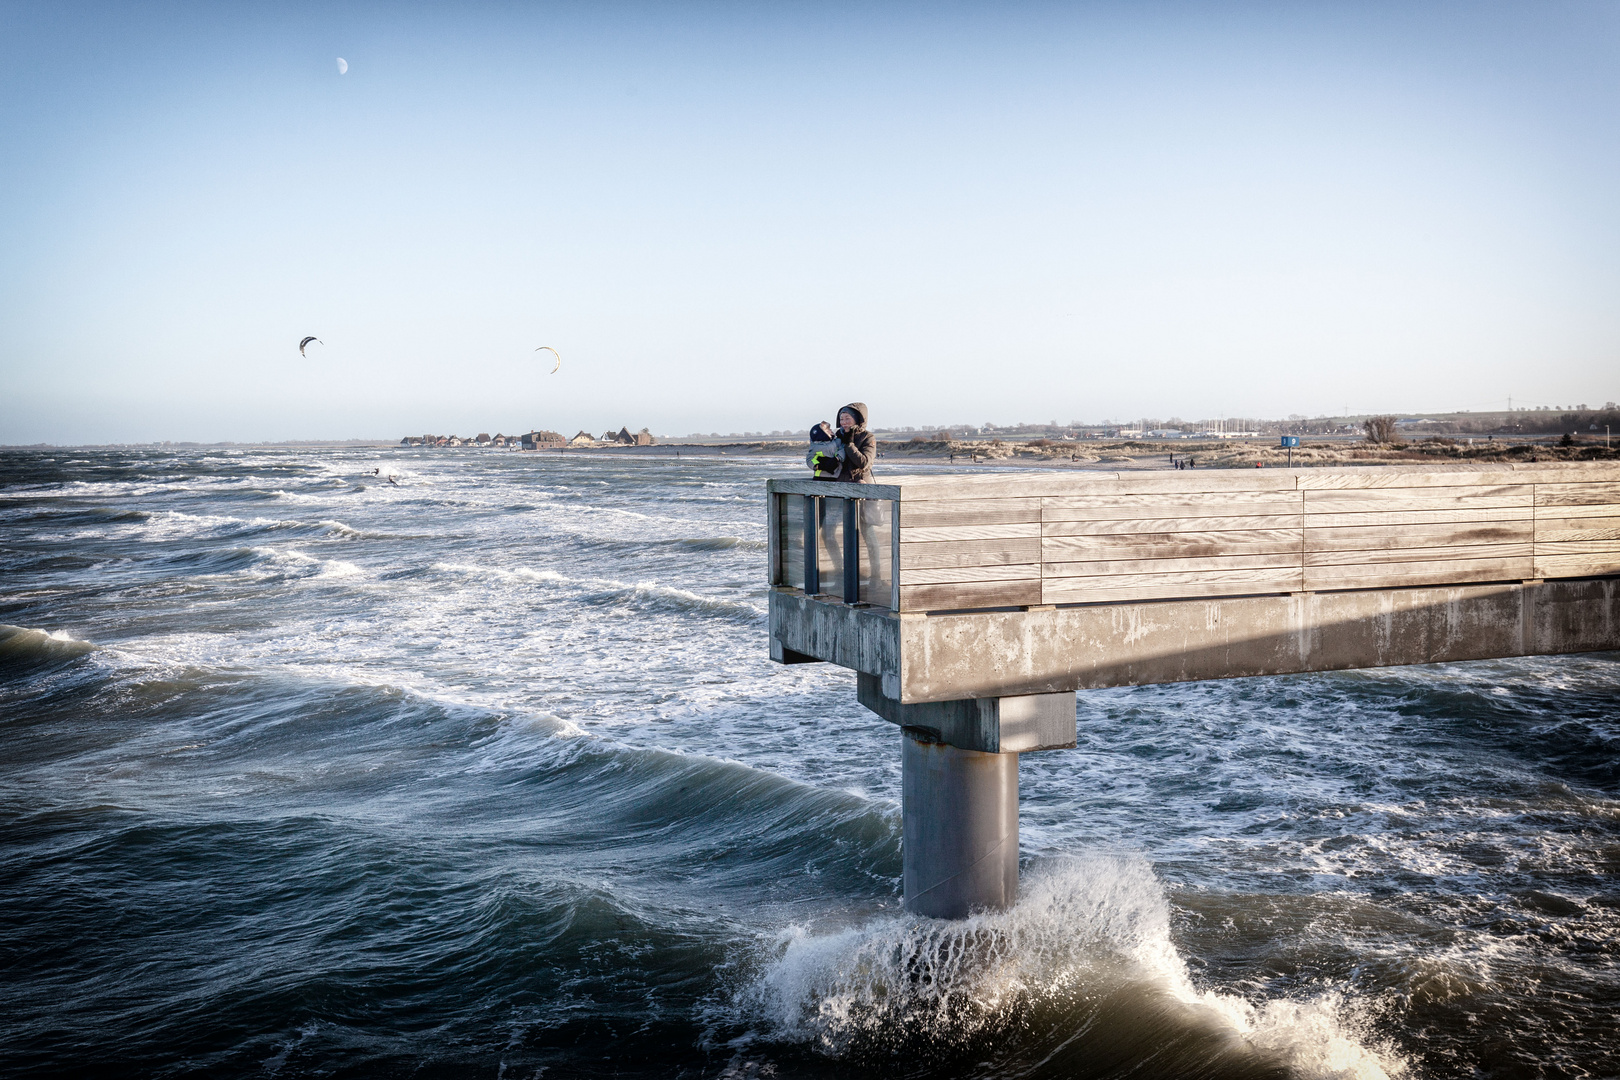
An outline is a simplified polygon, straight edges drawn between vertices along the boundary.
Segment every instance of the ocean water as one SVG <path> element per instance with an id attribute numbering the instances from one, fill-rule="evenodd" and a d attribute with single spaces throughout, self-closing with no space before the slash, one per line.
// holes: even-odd
<path id="1" fill-rule="evenodd" d="M 1607 654 L 1089 692 L 1079 697 L 1080 748 L 1022 759 L 1022 900 L 1012 912 L 951 924 L 911 918 L 900 909 L 899 733 L 856 705 L 851 673 L 821 665 L 775 667 L 766 656 L 763 481 L 791 461 L 350 449 L 0 450 L 0 1072 L 7 1076 L 840 1077 L 1616 1077 L 1620 1056 L 1620 662 Z"/>

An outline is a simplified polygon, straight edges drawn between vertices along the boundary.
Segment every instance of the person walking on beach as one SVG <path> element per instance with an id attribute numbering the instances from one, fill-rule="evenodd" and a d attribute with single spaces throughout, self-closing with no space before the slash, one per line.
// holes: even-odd
<path id="1" fill-rule="evenodd" d="M 872 483 L 871 466 L 876 455 L 875 437 L 867 426 L 867 406 L 862 402 L 851 402 L 838 411 L 836 436 L 843 445 L 842 459 L 838 472 L 833 478 L 839 481 L 859 483 Z"/>

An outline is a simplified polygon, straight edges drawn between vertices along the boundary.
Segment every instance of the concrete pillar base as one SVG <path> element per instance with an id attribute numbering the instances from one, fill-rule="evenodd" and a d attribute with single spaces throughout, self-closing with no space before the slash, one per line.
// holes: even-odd
<path id="1" fill-rule="evenodd" d="M 1018 877 L 1018 754 L 964 750 L 932 740 L 925 734 L 902 730 L 902 791 L 904 900 L 907 911 L 934 918 L 959 919 L 982 909 L 1004 910 L 1016 902 Z"/>

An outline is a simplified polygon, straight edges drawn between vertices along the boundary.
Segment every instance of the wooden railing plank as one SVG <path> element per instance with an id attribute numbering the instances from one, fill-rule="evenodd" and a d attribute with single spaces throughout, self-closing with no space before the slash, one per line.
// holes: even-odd
<path id="1" fill-rule="evenodd" d="M 1458 510 L 1533 506 L 1533 488 L 1528 485 L 1492 485 L 1475 488 L 1444 488 L 1424 489 L 1402 488 L 1389 489 L 1311 490 L 1303 492 L 1305 513 L 1309 515 L 1319 512 L 1373 512 Z"/>
<path id="2" fill-rule="evenodd" d="M 936 567 L 975 565 L 995 565 L 1024 562 L 1039 562 L 1041 540 L 1035 537 L 955 542 L 905 543 L 900 544 L 900 565 L 903 570 Z"/>
<path id="3" fill-rule="evenodd" d="M 1586 483 L 1553 483 L 1536 485 L 1535 500 L 1537 506 L 1582 506 L 1598 504 L 1620 504 L 1620 482 L 1599 482 Z"/>
<path id="4" fill-rule="evenodd" d="M 1609 537 L 1593 537 L 1588 538 L 1554 541 L 1546 541 L 1538 540 L 1535 546 L 1538 554 L 1543 553 L 1550 555 L 1610 555 L 1620 559 L 1620 540 Z"/>
<path id="5" fill-rule="evenodd" d="M 1041 581 L 1037 576 L 1025 580 L 958 583 L 935 585 L 901 585 L 901 608 L 902 612 L 956 610 L 980 608 L 1025 606 L 1041 603 Z"/>
<path id="6" fill-rule="evenodd" d="M 966 473 L 885 477 L 886 481 L 904 489 L 904 500 L 941 501 L 1011 497 L 1062 497 L 1093 494 L 1112 495 L 1166 491 L 1179 492 L 1191 489 L 1207 491 L 1295 491 L 1296 485 L 1293 473 L 1281 470 L 1166 472 L 1157 471 L 1121 473 L 1084 470 L 1061 472 L 1053 470 L 1008 472 L 997 470 L 978 474 Z"/>
<path id="7" fill-rule="evenodd" d="M 1620 525 L 1620 504 L 1613 507 L 1557 507 L 1558 513 L 1548 513 L 1545 507 L 1536 507 L 1536 539 L 1559 539 L 1551 534 L 1563 529 L 1608 529 Z M 1579 510 L 1579 513 L 1570 513 L 1570 510 Z"/>
<path id="8" fill-rule="evenodd" d="M 1305 567 L 1305 588 L 1312 591 L 1335 589 L 1396 587 L 1489 581 L 1516 581 L 1534 577 L 1534 559 L 1528 556 L 1500 559 L 1466 559 L 1438 562 L 1309 566 Z"/>
<path id="9" fill-rule="evenodd" d="M 1614 518 L 1564 519 L 1554 523 L 1536 522 L 1535 539 L 1538 546 L 1567 542 L 1620 541 L 1620 517 Z"/>
<path id="10" fill-rule="evenodd" d="M 1291 493 L 1234 491 L 1217 493 L 1213 492 L 1169 493 L 1148 495 L 1084 496 L 1042 500 L 1042 522 L 1110 520 L 1153 518 L 1181 519 L 1194 517 L 1269 516 L 1298 514 L 1303 511 L 1300 496 Z"/>
<path id="11" fill-rule="evenodd" d="M 930 585 L 965 582 L 1009 581 L 1040 578 L 1041 568 L 1038 562 L 989 566 L 985 565 L 915 569 L 906 572 L 904 580 L 908 585 Z"/>
<path id="12" fill-rule="evenodd" d="M 1294 513 L 1269 515 L 1188 517 L 1182 516 L 1130 518 L 1125 519 L 1055 520 L 1045 517 L 1042 522 L 1042 535 L 1046 537 L 1093 535 L 1179 534 L 1189 532 L 1237 532 L 1255 530 L 1297 530 L 1303 525 L 1303 516 L 1296 507 Z"/>
<path id="13" fill-rule="evenodd" d="M 1093 576 L 1141 576 L 1168 573 L 1194 572 L 1206 574 L 1213 583 L 1223 580 L 1227 572 L 1260 569 L 1300 568 L 1301 562 L 1298 550 L 1279 553 L 1228 555 L 1175 558 L 1154 558 L 1127 560 L 1042 561 L 1043 572 L 1046 579 Z"/>
<path id="14" fill-rule="evenodd" d="M 1361 525 L 1309 528 L 1304 531 L 1304 550 L 1308 552 L 1382 550 L 1444 546 L 1464 546 L 1472 544 L 1534 543 L 1537 525 L 1529 519 L 1509 522 L 1454 522 L 1411 524 L 1398 527 Z"/>
<path id="15" fill-rule="evenodd" d="M 1545 552 L 1538 550 L 1535 560 L 1535 577 L 1544 578 L 1613 576 L 1620 573 L 1620 551 L 1579 553 L 1554 550 Z"/>
<path id="16" fill-rule="evenodd" d="M 1558 527 L 1557 523 L 1570 521 L 1589 522 L 1612 521 L 1620 516 L 1620 503 L 1602 505 L 1576 505 L 1538 506 L 1535 510 L 1535 519 L 1538 530 L 1544 522 Z"/>
<path id="17" fill-rule="evenodd" d="M 1194 572 L 1090 577 L 1048 577 L 1042 581 L 1041 602 L 1052 604 L 1117 602 L 1184 597 L 1235 595 L 1299 591 L 1304 588 L 1301 568 L 1294 567 L 1285 569 L 1261 569 L 1225 572 L 1215 581 L 1207 574 Z"/>
<path id="18" fill-rule="evenodd" d="M 920 527 L 1035 522 L 1040 520 L 1040 500 L 1035 498 L 1009 498 L 1005 499 L 943 502 L 901 502 L 901 529 Z"/>
<path id="19" fill-rule="evenodd" d="M 913 528 L 901 527 L 901 541 L 903 546 L 907 543 L 948 542 L 994 539 L 1005 539 L 1040 536 L 1040 522 Z"/>
<path id="20" fill-rule="evenodd" d="M 1303 523 L 1308 531 L 1323 528 L 1369 526 L 1410 526 L 1451 522 L 1478 523 L 1519 521 L 1530 522 L 1536 518 L 1536 509 L 1528 505 L 1503 507 L 1472 507 L 1464 509 L 1408 510 L 1398 511 L 1327 513 L 1318 511 L 1310 513 Z"/>
<path id="21" fill-rule="evenodd" d="M 1380 565 L 1405 565 L 1415 567 L 1425 564 L 1433 564 L 1436 573 L 1443 575 L 1445 566 L 1455 562 L 1476 559 L 1524 559 L 1527 566 L 1535 551 L 1535 545 L 1527 539 L 1523 542 L 1421 547 L 1405 547 L 1381 549 L 1329 550 L 1306 551 L 1303 563 L 1308 567 L 1355 565 L 1370 567 Z"/>
<path id="22" fill-rule="evenodd" d="M 1446 488 L 1534 483 L 1534 477 L 1518 475 L 1500 466 L 1485 464 L 1473 466 L 1454 466 L 1372 467 L 1333 469 L 1307 469 L 1294 471 L 1297 490 L 1308 491 Z"/>
<path id="23" fill-rule="evenodd" d="M 1042 561 L 1050 562 L 1096 559 L 1130 559 L 1173 558 L 1227 554 L 1268 554 L 1280 552 L 1298 554 L 1302 542 L 1299 529 L 1278 528 L 1205 532 L 1160 532 L 1124 534 L 1044 536 L 1041 543 Z"/>

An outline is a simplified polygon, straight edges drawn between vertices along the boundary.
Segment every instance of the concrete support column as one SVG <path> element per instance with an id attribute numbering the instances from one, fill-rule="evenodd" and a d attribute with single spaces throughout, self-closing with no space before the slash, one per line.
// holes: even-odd
<path id="1" fill-rule="evenodd" d="M 908 911 L 929 917 L 959 919 L 978 909 L 1007 909 L 1016 901 L 1018 876 L 1018 754 L 963 750 L 902 729 L 902 781 L 904 905 Z"/>

